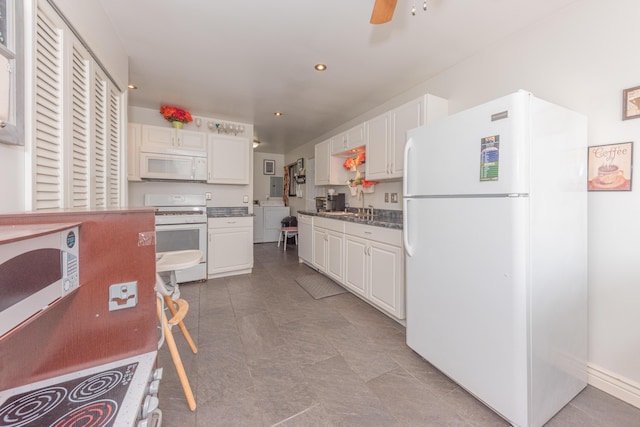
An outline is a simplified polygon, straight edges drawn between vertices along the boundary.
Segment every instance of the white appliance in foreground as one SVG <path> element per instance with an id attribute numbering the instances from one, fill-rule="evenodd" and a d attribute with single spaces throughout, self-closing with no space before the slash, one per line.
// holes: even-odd
<path id="1" fill-rule="evenodd" d="M 586 119 L 578 114 L 535 98 L 527 91 L 513 94 L 410 131 L 405 151 L 404 205 L 407 295 L 407 344 L 443 372 L 515 426 L 542 426 L 586 386 L 587 334 L 587 276 Z"/>

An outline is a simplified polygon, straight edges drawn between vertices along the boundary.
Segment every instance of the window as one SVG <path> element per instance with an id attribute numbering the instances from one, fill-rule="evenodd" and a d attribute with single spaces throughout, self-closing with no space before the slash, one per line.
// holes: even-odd
<path id="1" fill-rule="evenodd" d="M 14 24 L 22 20 L 22 1 L 0 0 L 0 143 L 23 145 L 23 122 L 22 115 L 17 114 L 18 110 L 22 108 L 23 102 L 24 85 L 23 80 L 24 72 L 21 72 L 22 60 L 18 55 L 22 50 L 22 26 Z"/>

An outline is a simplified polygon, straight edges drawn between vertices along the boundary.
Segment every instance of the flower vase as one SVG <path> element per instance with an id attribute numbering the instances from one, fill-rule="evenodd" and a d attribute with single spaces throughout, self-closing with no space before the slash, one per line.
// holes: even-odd
<path id="1" fill-rule="evenodd" d="M 172 121 L 172 124 L 174 128 L 178 129 L 182 129 L 183 127 L 183 123 L 180 121 L 179 121 L 175 120 L 177 121 Z"/>
<path id="2" fill-rule="evenodd" d="M 371 186 L 362 188 L 362 192 L 367 194 L 374 193 L 374 189 L 375 185 L 371 185 Z"/>

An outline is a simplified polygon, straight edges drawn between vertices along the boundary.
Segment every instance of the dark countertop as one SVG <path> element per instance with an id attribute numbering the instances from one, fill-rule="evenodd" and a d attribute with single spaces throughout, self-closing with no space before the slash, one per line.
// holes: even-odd
<path id="1" fill-rule="evenodd" d="M 240 217 L 251 217 L 255 215 L 248 213 L 248 207 L 207 207 L 207 217 L 210 218 Z"/>
<path id="2" fill-rule="evenodd" d="M 298 213 L 311 216 L 315 216 L 332 219 L 357 223 L 385 228 L 402 230 L 403 226 L 402 211 L 385 210 L 379 209 L 374 209 L 374 214 L 373 218 L 366 216 L 355 216 L 356 212 L 352 207 L 350 210 L 350 215 L 343 215 L 324 212 L 298 211 Z"/>

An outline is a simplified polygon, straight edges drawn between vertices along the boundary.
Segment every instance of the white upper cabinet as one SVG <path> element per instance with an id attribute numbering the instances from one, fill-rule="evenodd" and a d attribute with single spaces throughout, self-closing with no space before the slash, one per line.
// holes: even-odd
<path id="1" fill-rule="evenodd" d="M 248 138 L 244 137 L 221 134 L 211 134 L 208 138 L 208 183 L 246 185 L 250 183 L 250 173 L 252 165 L 252 143 Z"/>
<path id="2" fill-rule="evenodd" d="M 342 133 L 331 138 L 331 154 L 340 154 L 361 146 L 365 146 L 365 129 L 364 122 Z"/>
<path id="3" fill-rule="evenodd" d="M 140 124 L 132 123 L 128 123 L 127 154 L 127 173 L 129 181 L 140 181 L 140 150 L 142 127 Z"/>
<path id="4" fill-rule="evenodd" d="M 389 175 L 389 142 L 391 135 L 391 113 L 387 112 L 373 119 L 369 120 L 366 124 L 367 143 L 366 150 L 367 156 L 365 165 L 366 169 L 366 179 L 373 180 L 386 179 Z"/>
<path id="5" fill-rule="evenodd" d="M 315 185 L 330 185 L 330 170 L 331 162 L 330 160 L 331 156 L 330 152 L 331 148 L 331 139 L 326 141 L 322 142 L 315 145 Z"/>
<path id="6" fill-rule="evenodd" d="M 448 112 L 448 100 L 427 94 L 392 110 L 367 122 L 366 131 L 366 148 L 367 152 L 366 171 L 366 177 L 373 180 L 402 178 L 404 170 L 404 147 L 406 143 L 407 131 L 446 116 Z"/>
<path id="7" fill-rule="evenodd" d="M 142 135 L 141 150 L 147 152 L 154 152 L 168 154 L 190 154 L 197 155 L 207 152 L 207 137 L 206 133 L 158 126 L 142 125 Z"/>
<path id="8" fill-rule="evenodd" d="M 347 173 L 343 167 L 344 159 L 343 157 L 333 156 L 331 153 L 332 140 L 327 140 L 315 145 L 315 185 L 338 185 L 346 183 Z"/>

